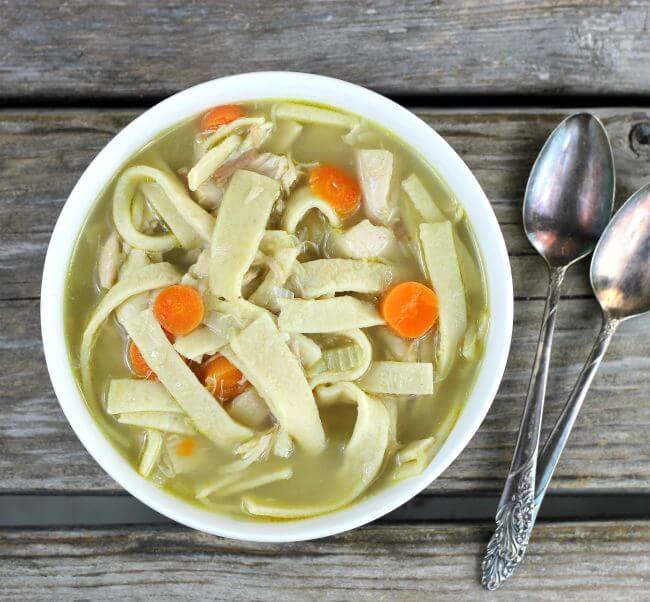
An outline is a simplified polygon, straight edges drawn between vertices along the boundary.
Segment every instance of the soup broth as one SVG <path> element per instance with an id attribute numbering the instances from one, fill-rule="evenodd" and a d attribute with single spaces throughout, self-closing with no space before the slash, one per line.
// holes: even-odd
<path id="1" fill-rule="evenodd" d="M 240 517 L 294 519 L 334 511 L 397 481 L 421 473 L 443 444 L 470 393 L 481 360 L 489 318 L 484 276 L 472 229 L 458 201 L 435 170 L 394 134 L 354 115 L 292 101 L 265 101 L 218 108 L 171 128 L 133 156 L 112 181 L 87 218 L 69 266 L 65 304 L 65 326 L 71 363 L 88 407 L 112 443 L 144 477 L 189 501 Z"/>

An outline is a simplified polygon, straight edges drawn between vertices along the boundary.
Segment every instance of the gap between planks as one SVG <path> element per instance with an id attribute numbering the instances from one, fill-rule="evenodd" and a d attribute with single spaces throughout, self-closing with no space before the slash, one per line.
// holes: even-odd
<path id="1" fill-rule="evenodd" d="M 171 525 L 175 522 L 156 512 L 130 495 L 79 495 L 75 494 L 51 495 L 2 494 L 0 498 L 0 528 L 83 527 L 93 527 L 131 525 Z M 550 493 L 546 497 L 540 513 L 540 521 L 646 520 L 650 520 L 650 494 L 598 494 Z M 498 499 L 497 495 L 430 495 L 422 494 L 374 522 L 384 524 L 400 524 L 404 523 L 490 521 L 494 520 Z"/>

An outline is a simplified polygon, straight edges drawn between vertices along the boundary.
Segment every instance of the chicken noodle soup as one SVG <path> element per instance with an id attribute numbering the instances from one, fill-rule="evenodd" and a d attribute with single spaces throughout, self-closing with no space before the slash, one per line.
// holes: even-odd
<path id="1" fill-rule="evenodd" d="M 354 115 L 297 102 L 277 101 L 219 107 L 178 125 L 146 146 L 121 169 L 92 211 L 77 242 L 68 273 L 65 323 L 70 355 L 88 407 L 111 441 L 142 475 L 170 492 L 219 512 L 260 518 L 293 519 L 334 511 L 392 482 L 419 474 L 440 448 L 468 397 L 481 360 L 488 323 L 485 283 L 472 231 L 460 205 L 432 167 L 393 134 Z"/>

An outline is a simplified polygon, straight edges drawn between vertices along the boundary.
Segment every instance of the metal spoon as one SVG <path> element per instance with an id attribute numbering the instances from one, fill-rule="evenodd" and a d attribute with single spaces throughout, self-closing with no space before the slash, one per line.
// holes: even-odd
<path id="1" fill-rule="evenodd" d="M 603 323 L 597 339 L 573 389 L 538 458 L 537 483 L 535 494 L 535 519 L 549 483 L 589 388 L 614 333 L 622 321 L 650 311 L 650 183 L 632 195 L 616 214 L 606 229 L 594 252 L 590 273 L 591 285 L 603 313 Z"/>
<path id="2" fill-rule="evenodd" d="M 538 447 L 551 348 L 561 284 L 568 267 L 593 251 L 612 214 L 615 181 L 612 151 L 605 128 L 595 116 L 587 113 L 576 113 L 564 120 L 553 132 L 540 152 L 529 177 L 523 205 L 523 222 L 528 239 L 546 261 L 549 269 L 549 285 L 537 349 L 514 454 L 496 515 L 496 530 L 489 543 L 482 567 L 482 584 L 487 589 L 495 589 L 510 576 L 523 557 L 534 523 L 535 514 L 534 493 Z"/>

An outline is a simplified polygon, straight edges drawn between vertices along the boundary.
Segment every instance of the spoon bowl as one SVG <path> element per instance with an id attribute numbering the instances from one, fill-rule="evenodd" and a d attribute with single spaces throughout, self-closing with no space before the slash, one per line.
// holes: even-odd
<path id="1" fill-rule="evenodd" d="M 632 195 L 616 214 L 606 229 L 594 253 L 591 266 L 591 282 L 593 290 L 605 315 L 618 320 L 623 320 L 650 311 L 650 183 Z"/>
<path id="2" fill-rule="evenodd" d="M 543 147 L 531 171 L 524 199 L 523 210 L 524 229 L 529 240 L 551 267 L 567 266 L 589 254 L 595 247 L 611 216 L 614 198 L 614 166 L 611 146 L 605 129 L 599 118 L 587 113 L 577 113 L 570 116 L 557 126 Z"/>

